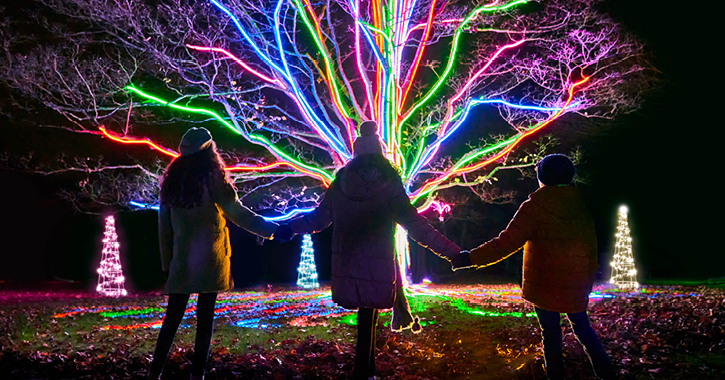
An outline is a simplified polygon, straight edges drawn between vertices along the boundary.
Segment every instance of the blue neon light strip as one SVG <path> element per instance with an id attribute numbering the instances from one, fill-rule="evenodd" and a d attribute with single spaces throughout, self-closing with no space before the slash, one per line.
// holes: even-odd
<path id="1" fill-rule="evenodd" d="M 294 209 L 282 215 L 278 216 L 262 216 L 262 218 L 266 220 L 271 222 L 280 221 L 291 219 L 299 214 L 308 213 L 314 210 L 312 206 L 311 208 L 306 208 Z M 128 204 L 137 208 L 146 209 L 150 209 L 158 211 L 160 206 L 156 205 L 151 205 L 140 202 L 134 201 L 130 201 Z"/>

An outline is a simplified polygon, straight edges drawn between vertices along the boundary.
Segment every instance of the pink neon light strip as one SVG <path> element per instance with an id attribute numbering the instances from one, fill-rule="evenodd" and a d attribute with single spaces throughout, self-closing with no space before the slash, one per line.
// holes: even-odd
<path id="1" fill-rule="evenodd" d="M 221 53 L 225 55 L 233 60 L 245 69 L 253 74 L 266 81 L 271 83 L 275 83 L 284 89 L 286 89 L 286 86 L 279 79 L 273 78 L 263 74 L 251 67 L 243 61 L 225 49 L 213 47 L 208 47 L 198 46 L 187 44 L 186 43 L 186 47 L 194 50 L 203 51 L 211 51 Z"/>
<path id="2" fill-rule="evenodd" d="M 450 106 L 459 99 L 465 92 L 473 83 L 477 79 L 482 75 L 485 71 L 504 50 L 516 47 L 524 43 L 526 39 L 523 39 L 514 43 L 501 47 L 477 73 L 470 79 L 468 81 L 465 86 L 461 89 L 457 95 L 450 100 L 449 105 Z"/>

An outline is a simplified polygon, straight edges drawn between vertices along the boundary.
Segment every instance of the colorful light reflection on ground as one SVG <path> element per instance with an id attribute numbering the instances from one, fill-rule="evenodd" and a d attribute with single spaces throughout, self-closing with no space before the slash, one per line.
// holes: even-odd
<path id="1" fill-rule="evenodd" d="M 327 325 L 331 318 L 340 323 L 355 324 L 354 311 L 341 308 L 332 301 L 329 285 L 312 290 L 299 290 L 293 287 L 266 291 L 244 291 L 221 293 L 218 298 L 215 314 L 231 324 L 242 328 L 256 328 L 279 327 L 285 325 L 301 327 L 320 325 Z M 426 310 L 433 300 L 445 302 L 460 311 L 483 317 L 534 317 L 531 305 L 522 299 L 520 287 L 513 285 L 445 285 L 423 284 L 409 288 L 409 299 L 414 313 L 420 313 Z M 83 315 L 98 315 L 107 325 L 98 327 L 103 330 L 123 330 L 160 327 L 163 320 L 166 303 L 160 302 L 153 306 L 140 306 L 129 303 L 112 306 L 78 307 L 55 314 L 52 318 L 64 318 Z M 645 287 L 626 295 L 634 297 L 681 296 L 689 293 L 666 287 Z M 609 285 L 596 286 L 590 297 L 590 302 L 598 302 L 624 293 Z M 195 316 L 196 297 L 192 295 L 182 326 L 189 325 L 188 319 Z M 384 319 L 390 319 L 388 312 L 382 314 Z"/>

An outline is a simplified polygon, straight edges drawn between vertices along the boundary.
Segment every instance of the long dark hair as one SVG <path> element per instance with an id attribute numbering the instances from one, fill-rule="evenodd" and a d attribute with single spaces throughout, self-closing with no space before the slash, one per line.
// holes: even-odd
<path id="1" fill-rule="evenodd" d="M 177 157 L 168 165 L 161 179 L 160 192 L 160 202 L 172 207 L 189 208 L 201 205 L 205 189 L 210 190 L 225 183 L 232 184 L 224 168 L 225 164 L 216 150 L 216 146 L 212 140 L 212 146 L 192 154 Z"/>

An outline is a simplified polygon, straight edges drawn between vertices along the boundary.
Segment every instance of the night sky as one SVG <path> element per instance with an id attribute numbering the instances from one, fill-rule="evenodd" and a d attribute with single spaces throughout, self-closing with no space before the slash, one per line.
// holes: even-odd
<path id="1" fill-rule="evenodd" d="M 689 9 L 676 2 L 612 0 L 605 3 L 608 12 L 626 28 L 642 38 L 653 53 L 653 66 L 662 72 L 659 89 L 648 95 L 641 110 L 619 118 L 581 140 L 586 162 L 578 168 L 589 175 L 589 184 L 580 186 L 589 200 L 597 223 L 600 257 L 612 257 L 617 208 L 622 204 L 629 206 L 635 259 L 643 280 L 693 279 L 700 280 L 725 276 L 725 251 L 720 244 L 724 211 L 719 189 L 722 124 L 715 104 L 721 66 L 716 63 L 721 43 L 713 43 L 715 24 L 705 22 L 702 9 Z M 57 278 L 93 282 L 102 245 L 103 219 L 98 216 L 75 214 L 68 205 L 58 200 L 54 192 L 61 183 L 49 178 L 2 170 L 0 176 L 5 211 L 1 238 L 3 242 L 0 282 L 40 281 Z M 232 227 L 233 264 L 237 286 L 295 280 L 300 238 L 288 244 L 269 242 L 260 247 L 250 235 Z M 131 288 L 145 289 L 158 287 L 163 280 L 158 260 L 155 212 L 122 212 L 117 219 L 124 263 L 130 270 Z M 53 142 L 54 146 L 71 147 L 84 138 L 61 131 L 39 131 L 17 126 L 4 108 L 0 120 L 0 151 L 18 151 Z M 318 268 L 323 278 L 329 275 L 329 246 L 330 230 L 314 237 Z M 504 227 L 518 205 L 514 205 L 496 213 L 494 225 Z M 483 241 L 494 236 L 487 230 L 479 236 Z M 521 189 L 528 192 L 535 188 L 528 184 Z"/>

